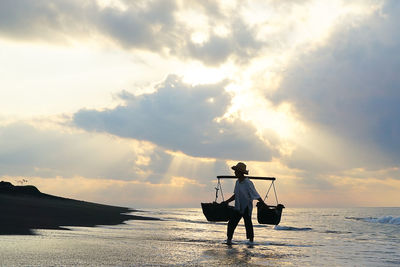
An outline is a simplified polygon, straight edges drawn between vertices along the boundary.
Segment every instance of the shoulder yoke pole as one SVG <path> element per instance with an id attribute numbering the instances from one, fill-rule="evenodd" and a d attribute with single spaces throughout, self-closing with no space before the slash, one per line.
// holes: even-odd
<path id="1" fill-rule="evenodd" d="M 277 179 L 274 177 L 267 177 L 251 176 L 244 176 L 247 178 L 257 180 L 268 180 L 273 181 Z M 235 176 L 217 176 L 217 179 L 237 179 L 237 177 Z"/>

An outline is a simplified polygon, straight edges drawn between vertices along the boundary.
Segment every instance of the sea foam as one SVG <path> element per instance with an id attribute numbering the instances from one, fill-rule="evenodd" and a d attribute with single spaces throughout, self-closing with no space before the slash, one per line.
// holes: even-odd
<path id="1" fill-rule="evenodd" d="M 381 216 L 383 217 L 373 218 L 365 218 L 364 220 L 368 222 L 379 223 L 389 224 L 400 225 L 400 217 L 386 216 Z"/>

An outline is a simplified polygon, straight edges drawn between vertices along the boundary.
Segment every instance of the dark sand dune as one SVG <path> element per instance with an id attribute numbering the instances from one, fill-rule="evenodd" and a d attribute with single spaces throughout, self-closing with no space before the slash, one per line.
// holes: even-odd
<path id="1" fill-rule="evenodd" d="M 15 186 L 6 182 L 0 182 L 0 234 L 33 234 L 32 229 L 63 229 L 63 226 L 84 226 L 89 227 L 99 225 L 114 225 L 121 224 L 128 220 L 158 220 L 155 218 L 124 214 L 135 211 L 127 208 L 99 204 L 58 197 L 42 193 L 34 186 Z"/>

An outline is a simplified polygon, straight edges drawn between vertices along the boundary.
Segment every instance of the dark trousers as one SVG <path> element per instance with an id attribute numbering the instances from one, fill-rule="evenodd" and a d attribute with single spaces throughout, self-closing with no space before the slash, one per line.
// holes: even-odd
<path id="1" fill-rule="evenodd" d="M 253 239 L 254 237 L 253 225 L 252 224 L 251 217 L 249 214 L 248 208 L 246 208 L 243 215 L 238 212 L 235 212 L 231 219 L 230 219 L 228 223 L 227 233 L 227 237 L 230 241 L 232 239 L 234 231 L 238 224 L 241 218 L 243 217 L 245 225 L 246 231 L 246 235 L 247 239 Z"/>

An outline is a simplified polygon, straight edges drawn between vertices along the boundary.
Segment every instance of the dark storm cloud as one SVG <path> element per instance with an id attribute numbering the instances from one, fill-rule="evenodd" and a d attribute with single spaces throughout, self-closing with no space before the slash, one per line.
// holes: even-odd
<path id="1" fill-rule="evenodd" d="M 256 129 L 249 124 L 238 120 L 232 122 L 225 120 L 215 121 L 225 113 L 230 104 L 231 96 L 223 90 L 223 83 L 211 85 L 205 85 L 191 86 L 182 82 L 178 77 L 171 75 L 160 85 L 155 93 L 135 96 L 125 92 L 121 95 L 126 104 L 115 108 L 102 111 L 92 110 L 81 110 L 74 115 L 74 122 L 77 126 L 90 131 L 107 132 L 118 136 L 150 141 L 164 148 L 176 151 L 181 151 L 188 155 L 199 157 L 205 157 L 229 159 L 263 160 L 267 161 L 271 159 L 272 151 L 255 135 Z"/>
<path id="2" fill-rule="evenodd" d="M 205 2 L 201 4 L 192 2 L 184 3 L 186 7 L 191 5 L 210 16 L 211 23 L 208 30 L 210 38 L 200 45 L 191 41 L 190 19 L 184 22 L 175 18 L 178 7 L 174 0 L 164 1 L 125 1 L 126 9 L 122 10 L 114 7 L 101 7 L 94 1 L 60 0 L 56 1 L 38 0 L 33 1 L 27 0 L 5 0 L 0 2 L 0 35 L 19 40 L 37 40 L 47 42 L 56 42 L 60 43 L 83 38 L 89 39 L 98 36 L 109 38 L 126 49 L 141 49 L 163 54 L 167 54 L 186 59 L 195 59 L 209 65 L 219 65 L 231 57 L 242 63 L 255 55 L 263 43 L 255 39 L 256 29 L 251 29 L 239 18 L 233 14 L 231 18 L 226 19 L 219 11 L 218 4 L 212 1 Z M 224 20 L 231 32 L 226 37 L 217 36 L 213 33 L 214 21 Z"/>
<path id="3" fill-rule="evenodd" d="M 357 160 L 356 167 L 367 167 L 378 162 L 385 165 L 399 164 L 400 152 L 400 76 L 397 72 L 400 68 L 400 33 L 397 28 L 400 22 L 400 3 L 396 1 L 388 1 L 381 12 L 374 14 L 371 19 L 358 26 L 351 25 L 344 22 L 328 41 L 326 46 L 302 55 L 289 69 L 285 75 L 281 85 L 274 97 L 276 102 L 287 101 L 293 103 L 296 109 L 304 120 L 334 135 L 344 139 L 350 144 L 347 151 L 343 151 L 343 155 L 351 153 L 351 149 L 358 147 L 364 147 L 370 153 Z M 385 159 L 380 157 L 380 151 L 389 156 Z M 302 151 L 302 156 L 307 155 Z"/>

